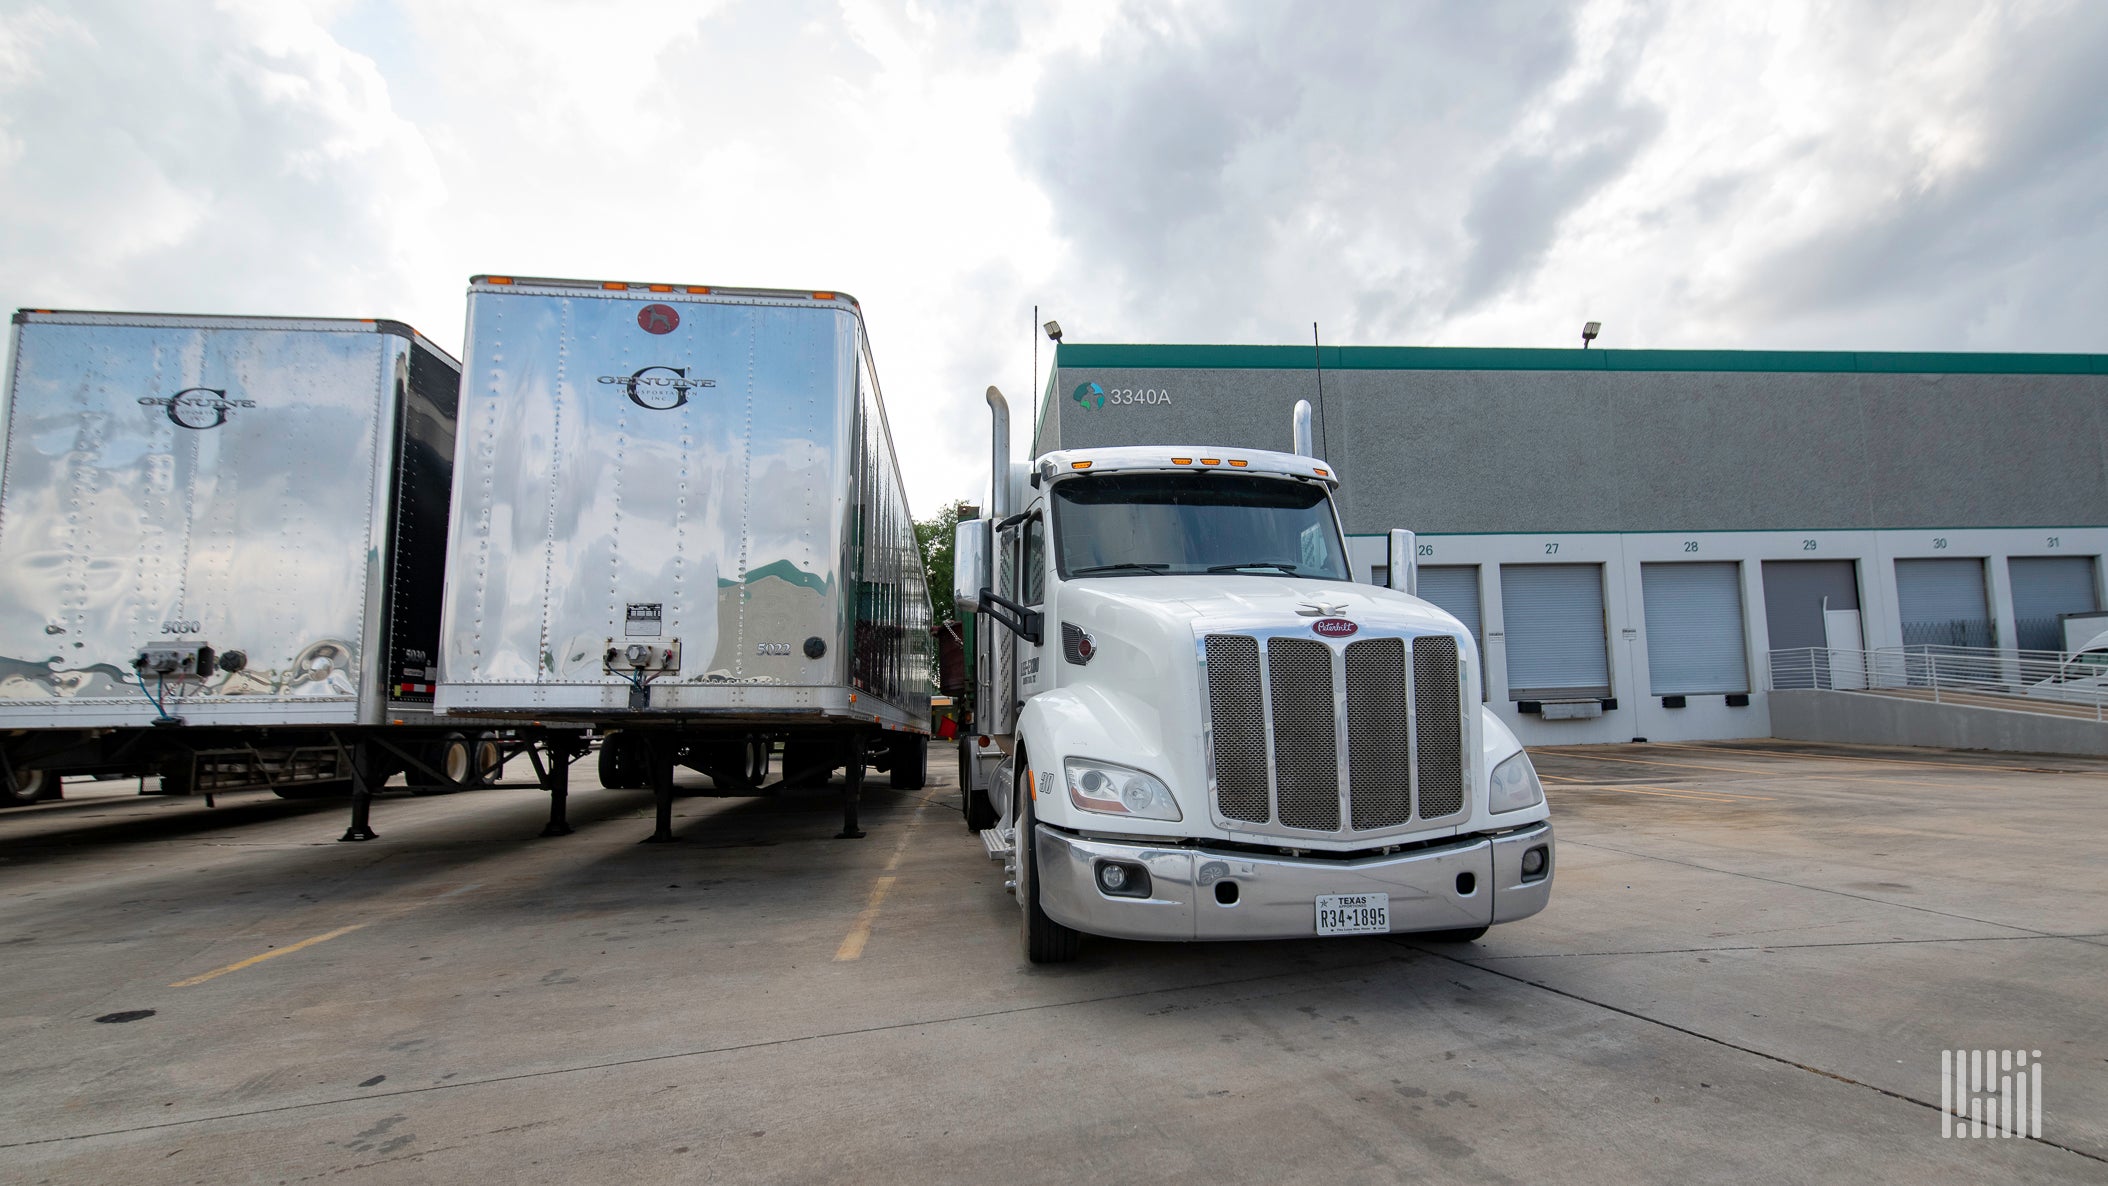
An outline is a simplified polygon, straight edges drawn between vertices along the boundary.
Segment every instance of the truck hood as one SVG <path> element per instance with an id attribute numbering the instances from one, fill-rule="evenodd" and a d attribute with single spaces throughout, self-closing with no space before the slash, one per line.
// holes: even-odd
<path id="1" fill-rule="evenodd" d="M 1369 585 L 1278 576 L 1214 574 L 1207 575 L 1088 578 L 1068 582 L 1067 599 L 1131 612 L 1137 617 L 1186 621 L 1196 633 L 1272 629 L 1329 618 L 1342 618 L 1374 634 L 1448 633 L 1468 641 L 1469 633 L 1456 618 L 1428 602 L 1393 590 Z"/>

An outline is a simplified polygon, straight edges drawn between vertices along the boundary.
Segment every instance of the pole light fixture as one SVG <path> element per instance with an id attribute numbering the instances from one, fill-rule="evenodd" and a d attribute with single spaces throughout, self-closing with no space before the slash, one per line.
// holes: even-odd
<path id="1" fill-rule="evenodd" d="M 1602 324 L 1598 321 L 1589 321 L 1584 324 L 1582 331 L 1583 348 L 1587 349 L 1592 341 L 1599 336 Z"/>
<path id="2" fill-rule="evenodd" d="M 1062 340 L 1063 333 L 1058 321 L 1050 320 L 1044 324 L 1044 330 L 1048 338 L 1057 343 Z"/>

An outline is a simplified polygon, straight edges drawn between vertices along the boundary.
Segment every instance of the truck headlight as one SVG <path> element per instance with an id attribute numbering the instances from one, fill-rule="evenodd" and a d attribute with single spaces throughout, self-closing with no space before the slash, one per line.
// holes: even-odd
<path id="1" fill-rule="evenodd" d="M 1526 753 L 1519 752 L 1496 766 L 1491 777 L 1490 811 L 1494 813 L 1511 812 L 1538 805 L 1544 798 L 1542 786 Z"/>
<path id="2" fill-rule="evenodd" d="M 1070 802 L 1080 810 L 1154 820 L 1181 821 L 1182 815 L 1167 786 L 1159 779 L 1142 771 L 1110 763 L 1072 757 L 1064 763 Z"/>

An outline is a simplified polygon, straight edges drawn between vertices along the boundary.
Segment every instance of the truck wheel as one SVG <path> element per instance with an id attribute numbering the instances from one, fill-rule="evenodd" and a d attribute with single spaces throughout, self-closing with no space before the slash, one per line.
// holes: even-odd
<path id="1" fill-rule="evenodd" d="M 891 755 L 890 786 L 895 789 L 908 790 L 925 789 L 927 778 L 927 737 L 920 735 L 900 735 L 888 742 Z"/>
<path id="2" fill-rule="evenodd" d="M 602 740 L 598 760 L 598 775 L 602 786 L 607 789 L 637 789 L 646 781 L 647 771 L 632 737 L 622 733 L 614 733 Z"/>
<path id="3" fill-rule="evenodd" d="M 433 783 L 422 781 L 423 776 L 409 785 L 411 793 L 417 795 L 430 795 L 451 793 L 469 781 L 474 756 L 469 739 L 458 733 L 450 733 L 429 747 L 422 755 L 426 763 L 442 773 L 449 782 Z"/>
<path id="4" fill-rule="evenodd" d="M 1018 762 L 1020 773 L 1014 781 L 1018 800 L 1016 842 L 1017 864 L 1017 893 L 1021 909 L 1021 941 L 1026 958 L 1033 964 L 1065 963 L 1076 959 L 1080 951 L 1082 934 L 1048 917 L 1040 906 L 1037 889 L 1038 878 L 1036 848 L 1033 842 L 1034 816 L 1030 794 L 1025 790 L 1024 762 L 1021 750 Z"/>
<path id="5" fill-rule="evenodd" d="M 1417 937 L 1425 941 L 1452 943 L 1463 943 L 1476 941 L 1488 933 L 1489 927 L 1481 927 L 1422 933 Z"/>
<path id="6" fill-rule="evenodd" d="M 502 750 L 499 742 L 494 734 L 485 733 L 478 736 L 473 748 L 475 780 L 477 786 L 488 786 L 501 780 L 504 766 Z"/>
<path id="7" fill-rule="evenodd" d="M 967 829 L 976 834 L 999 824 L 999 816 L 985 789 L 977 789 L 973 786 L 974 766 L 967 736 L 962 735 L 957 744 L 959 759 L 959 784 L 961 789 L 962 809 Z"/>
<path id="8" fill-rule="evenodd" d="M 11 785 L 0 782 L 0 806 L 14 806 L 31 804 L 43 797 L 47 790 L 55 790 L 59 780 L 50 776 L 42 769 L 16 770 Z"/>

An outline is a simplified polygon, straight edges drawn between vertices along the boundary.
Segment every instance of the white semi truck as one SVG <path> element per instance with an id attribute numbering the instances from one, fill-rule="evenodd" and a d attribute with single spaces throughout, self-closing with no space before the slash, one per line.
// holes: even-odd
<path id="1" fill-rule="evenodd" d="M 1297 406 L 1294 452 L 1154 445 L 1050 452 L 1024 463 L 1010 463 L 1007 404 L 989 388 L 994 421 L 989 515 L 958 525 L 954 599 L 961 614 L 977 614 L 973 723 L 960 743 L 966 823 L 1010 870 L 1026 957 L 1039 964 L 1074 959 L 1084 934 L 1150 940 L 1228 940 L 1416 932 L 1461 942 L 1546 907 L 1554 874 L 1554 832 L 1540 781 L 1517 738 L 1482 702 L 1476 645 L 1458 619 L 1413 595 L 1410 533 L 1391 533 L 1392 589 L 1353 584 L 1333 496 L 1340 476 L 1311 453 L 1308 404 Z"/>

